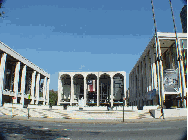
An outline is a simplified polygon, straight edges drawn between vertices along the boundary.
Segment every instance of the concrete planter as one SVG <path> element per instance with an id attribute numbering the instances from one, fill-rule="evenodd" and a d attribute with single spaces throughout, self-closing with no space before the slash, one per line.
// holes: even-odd
<path id="1" fill-rule="evenodd" d="M 138 106 L 124 106 L 124 110 L 138 110 L 137 107 Z M 121 110 L 119 111 L 123 110 L 123 106 L 118 106 L 116 107 L 117 106 L 113 107 L 113 110 L 116 111 L 116 110 L 118 111 Z"/>
<path id="2" fill-rule="evenodd" d="M 52 106 L 52 109 L 64 110 L 64 106 Z"/>
<path id="3" fill-rule="evenodd" d="M 177 108 L 179 109 L 164 109 L 164 118 L 173 117 L 186 117 L 187 115 L 187 108 L 179 108 L 181 109 Z M 150 110 L 150 112 L 154 118 L 159 118 L 161 115 L 161 109 L 157 109 L 155 110 Z"/>
<path id="4" fill-rule="evenodd" d="M 67 109 L 68 111 L 73 110 L 79 110 L 79 106 L 67 106 Z"/>
<path id="5" fill-rule="evenodd" d="M 143 106 L 143 110 L 158 109 L 159 106 L 158 105 L 156 106 Z"/>
<path id="6" fill-rule="evenodd" d="M 48 105 L 28 105 L 28 108 L 43 109 L 50 109 L 50 106 Z"/>
<path id="7" fill-rule="evenodd" d="M 83 110 L 89 110 L 87 111 L 92 110 L 101 110 L 106 111 L 107 109 L 107 107 L 105 106 L 98 106 L 100 107 L 94 106 L 87 106 L 83 107 Z"/>
<path id="8" fill-rule="evenodd" d="M 13 107 L 19 108 L 23 108 L 23 105 L 21 104 L 13 104 Z M 4 107 L 12 107 L 12 103 L 4 103 Z"/>

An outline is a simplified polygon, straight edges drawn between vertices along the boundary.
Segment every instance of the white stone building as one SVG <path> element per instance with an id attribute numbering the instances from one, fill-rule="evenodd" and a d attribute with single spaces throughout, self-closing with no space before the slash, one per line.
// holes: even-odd
<path id="1" fill-rule="evenodd" d="M 123 100 L 123 97 L 126 97 L 126 72 L 122 71 L 118 72 L 59 72 L 58 83 L 58 105 L 64 105 L 66 104 L 70 105 L 74 105 L 78 104 L 80 100 L 84 100 L 84 106 L 90 106 L 88 105 L 95 106 L 99 106 L 104 105 L 109 106 L 120 105 Z"/>
<path id="2" fill-rule="evenodd" d="M 23 105 L 34 104 L 39 104 L 48 105 L 49 103 L 49 89 L 50 75 L 46 72 L 28 60 L 12 49 L 6 45 L 4 43 L 0 42 L 0 106 L 1 106 L 5 103 L 11 103 L 13 102 L 15 104 L 19 103 Z"/>
<path id="3" fill-rule="evenodd" d="M 163 100 L 172 102 L 172 106 L 180 106 L 180 101 L 184 101 L 182 106 L 186 107 L 187 89 L 187 33 L 177 33 L 179 46 L 180 47 L 176 48 L 176 38 L 175 33 L 165 33 L 157 32 L 159 48 L 158 50 L 155 43 L 155 35 L 151 40 L 141 56 L 131 71 L 129 75 L 129 105 L 136 106 L 139 108 L 150 105 L 161 105 Z M 159 73 L 161 73 L 161 77 Z"/>

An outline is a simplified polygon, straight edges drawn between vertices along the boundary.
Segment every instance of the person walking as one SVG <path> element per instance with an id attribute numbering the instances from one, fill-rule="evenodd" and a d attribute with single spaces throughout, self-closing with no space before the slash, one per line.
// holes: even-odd
<path id="1" fill-rule="evenodd" d="M 161 116 L 159 117 L 160 119 L 163 115 L 163 106 L 161 109 Z M 164 118 L 164 117 L 163 116 L 163 118 Z"/>
<path id="2" fill-rule="evenodd" d="M 163 115 L 163 120 L 164 118 L 163 106 L 161 108 L 161 116 L 159 117 L 160 119 Z M 164 100 L 163 105 L 165 105 L 166 107 L 166 102 Z"/>

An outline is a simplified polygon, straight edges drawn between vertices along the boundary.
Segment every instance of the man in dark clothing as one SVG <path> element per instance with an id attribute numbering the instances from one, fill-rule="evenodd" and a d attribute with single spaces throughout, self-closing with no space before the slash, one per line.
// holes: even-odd
<path id="1" fill-rule="evenodd" d="M 163 106 L 161 109 L 161 114 L 160 119 L 163 115 L 163 119 L 164 118 L 163 114 L 164 116 L 163 111 Z"/>

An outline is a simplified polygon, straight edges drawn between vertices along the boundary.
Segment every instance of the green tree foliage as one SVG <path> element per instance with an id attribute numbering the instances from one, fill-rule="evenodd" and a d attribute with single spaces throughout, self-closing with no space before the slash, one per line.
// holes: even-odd
<path id="1" fill-rule="evenodd" d="M 5 0 L 0 0 L 0 9 L 1 9 L 3 5 L 5 2 Z M 0 17 L 3 17 L 3 13 L 4 15 L 5 13 L 3 10 L 2 12 L 0 11 Z"/>
<path id="2" fill-rule="evenodd" d="M 39 97 L 43 97 L 43 93 L 41 92 L 39 92 Z"/>
<path id="3" fill-rule="evenodd" d="M 50 106 L 52 106 L 57 105 L 58 95 L 57 91 L 54 91 L 53 89 L 49 91 L 49 102 Z"/>

